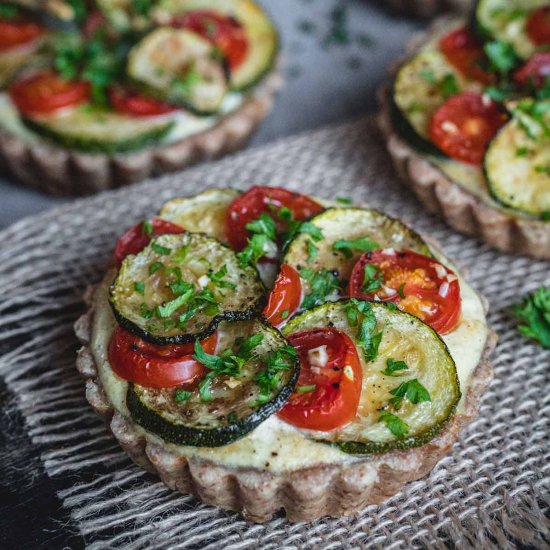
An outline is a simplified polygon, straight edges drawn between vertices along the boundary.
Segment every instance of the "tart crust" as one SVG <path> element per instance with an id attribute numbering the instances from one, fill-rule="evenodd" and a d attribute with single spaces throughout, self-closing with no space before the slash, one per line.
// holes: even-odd
<path id="1" fill-rule="evenodd" d="M 26 185 L 47 193 L 57 195 L 80 196 L 126 185 L 163 173 L 179 170 L 197 162 L 219 157 L 242 148 L 252 134 L 271 110 L 274 98 L 282 84 L 282 77 L 277 69 L 267 76 L 244 100 L 240 107 L 223 117 L 211 128 L 170 144 L 162 144 L 134 152 L 117 154 L 111 156 L 104 154 L 91 154 L 67 149 L 45 141 L 31 143 L 10 132 L 0 129 L 0 170 L 6 175 Z"/>
<path id="2" fill-rule="evenodd" d="M 393 124 L 391 112 L 391 87 L 386 84 L 379 88 L 378 99 L 380 107 L 377 121 L 384 138 L 387 150 L 403 183 L 414 191 L 417 197 L 428 210 L 439 215 L 456 231 L 479 238 L 491 246 L 503 252 L 522 254 L 550 260 L 550 222 L 522 217 L 504 209 L 493 206 L 455 182 L 400 136 Z M 414 55 L 433 33 L 439 30 L 454 20 L 446 18 L 441 18 L 433 23 L 431 30 L 414 34 L 407 47 L 407 57 Z"/>
<path id="3" fill-rule="evenodd" d="M 465 14 L 471 12 L 475 4 L 475 0 L 384 0 L 384 4 L 398 14 L 417 17 L 430 18 L 441 13 L 451 11 Z"/>
<path id="4" fill-rule="evenodd" d="M 325 464 L 282 473 L 274 473 L 255 468 L 235 468 L 196 458 L 188 459 L 169 450 L 167 446 L 158 443 L 130 419 L 115 411 L 104 392 L 90 347 L 91 329 L 94 312 L 90 305 L 94 287 L 90 287 L 86 293 L 89 310 L 75 324 L 75 332 L 82 345 L 78 353 L 76 366 L 86 381 L 86 398 L 95 411 L 108 423 L 114 436 L 131 459 L 144 469 L 157 474 L 170 489 L 186 494 L 192 494 L 204 503 L 239 512 L 250 522 L 264 522 L 283 509 L 290 522 L 310 521 L 325 515 L 337 517 L 353 515 L 369 504 L 378 504 L 398 492 L 404 483 L 424 477 L 450 449 L 457 440 L 463 427 L 478 414 L 481 397 L 492 379 L 493 373 L 489 359 L 498 339 L 494 332 L 489 332 L 480 361 L 473 373 L 465 399 L 463 411 L 453 417 L 442 431 L 430 442 L 420 447 L 366 457 L 356 462 L 343 464 Z M 483 300 L 485 312 L 488 304 Z"/>

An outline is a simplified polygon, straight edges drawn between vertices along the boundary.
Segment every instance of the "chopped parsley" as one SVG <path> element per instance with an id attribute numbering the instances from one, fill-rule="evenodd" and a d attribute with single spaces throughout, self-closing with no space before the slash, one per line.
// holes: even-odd
<path id="1" fill-rule="evenodd" d="M 155 312 L 157 317 L 162 318 L 168 318 L 172 316 L 177 310 L 190 301 L 194 294 L 194 288 L 189 284 L 189 288 L 183 293 L 174 299 L 168 302 L 161 304 L 157 305 Z"/>
<path id="2" fill-rule="evenodd" d="M 228 273 L 227 265 L 223 265 L 217 272 L 209 274 L 209 277 L 216 287 L 223 288 L 235 290 L 237 286 L 234 282 L 224 280 Z"/>
<path id="3" fill-rule="evenodd" d="M 405 299 L 404 289 L 406 285 L 406 282 L 405 282 L 401 284 L 397 290 L 399 295 L 401 299 Z"/>
<path id="4" fill-rule="evenodd" d="M 408 425 L 397 416 L 394 414 L 387 411 L 381 411 L 378 421 L 383 422 L 393 435 L 400 437 L 406 436 L 409 432 Z"/>
<path id="5" fill-rule="evenodd" d="M 308 255 L 307 259 L 308 263 L 313 261 L 317 256 L 318 252 L 318 248 L 310 238 L 307 242 Z"/>
<path id="6" fill-rule="evenodd" d="M 7 19 L 14 19 L 19 16 L 19 11 L 17 7 L 18 6 L 10 5 L 0 5 L 0 18 Z"/>
<path id="7" fill-rule="evenodd" d="M 145 290 L 145 286 L 143 282 L 134 282 L 134 290 L 140 294 L 140 295 L 144 295 Z"/>
<path id="8" fill-rule="evenodd" d="M 151 263 L 149 267 L 149 275 L 151 275 L 153 274 L 160 269 L 164 268 L 164 264 L 163 263 L 159 261 L 154 261 L 156 262 Z"/>
<path id="9" fill-rule="evenodd" d="M 353 204 L 353 199 L 349 197 L 337 197 L 336 200 L 336 202 L 344 205 L 349 205 Z"/>
<path id="10" fill-rule="evenodd" d="M 546 174 L 546 175 L 550 176 L 550 165 L 539 165 L 534 168 L 536 173 Z"/>
<path id="11" fill-rule="evenodd" d="M 181 389 L 177 389 L 174 394 L 174 401 L 179 404 L 179 403 L 183 403 L 187 401 L 193 394 L 193 392 Z"/>
<path id="12" fill-rule="evenodd" d="M 155 242 L 154 241 L 151 245 L 152 250 L 158 254 L 161 255 L 169 255 L 172 253 L 172 249 L 163 246 Z"/>
<path id="13" fill-rule="evenodd" d="M 276 239 L 276 230 L 277 230 L 275 222 L 268 214 L 262 213 L 259 218 L 247 224 L 246 224 L 245 228 L 249 231 L 256 234 L 262 234 L 267 236 L 270 240 L 275 241 Z"/>
<path id="14" fill-rule="evenodd" d="M 309 393 L 315 391 L 317 387 L 315 384 L 311 385 L 296 386 L 295 391 L 297 393 Z"/>
<path id="15" fill-rule="evenodd" d="M 264 234 L 255 234 L 249 239 L 245 248 L 237 254 L 240 266 L 244 268 L 250 265 L 256 265 L 259 259 L 265 255 L 275 243 Z"/>
<path id="16" fill-rule="evenodd" d="M 372 264 L 365 264 L 364 269 L 364 276 L 362 286 L 362 291 L 366 294 L 377 291 L 381 288 L 382 282 L 382 277 L 377 275 L 380 273 L 378 267 Z"/>
<path id="17" fill-rule="evenodd" d="M 550 349 L 550 288 L 541 286 L 532 294 L 525 299 L 522 304 L 515 306 L 513 310 L 515 314 L 522 322 L 518 327 L 519 331 L 525 336 L 538 342 L 546 349 Z"/>
<path id="18" fill-rule="evenodd" d="M 332 247 L 335 252 L 342 252 L 346 257 L 351 258 L 353 255 L 352 251 L 370 252 L 379 248 L 380 248 L 380 245 L 366 237 L 362 237 L 352 240 L 338 240 L 333 243 Z"/>
<path id="19" fill-rule="evenodd" d="M 400 409 L 403 399 L 406 397 L 411 403 L 416 404 L 427 401 L 431 401 L 430 395 L 427 389 L 415 378 L 402 383 L 394 389 L 390 390 L 390 394 L 395 395 L 389 401 L 396 410 Z"/>
<path id="20" fill-rule="evenodd" d="M 289 311 L 288 309 L 284 309 L 286 310 L 282 311 L 281 316 L 282 319 L 286 319 L 289 315 Z"/>
<path id="21" fill-rule="evenodd" d="M 448 98 L 459 93 L 460 89 L 456 78 L 454 74 L 450 73 L 445 75 L 441 81 L 438 84 L 439 89 L 444 99 Z"/>
<path id="22" fill-rule="evenodd" d="M 335 274 L 324 268 L 318 271 L 314 271 L 306 268 L 301 270 L 300 276 L 307 281 L 310 288 L 309 293 L 305 295 L 301 307 L 304 309 L 309 309 L 324 302 L 334 291 L 340 291 L 340 282 Z"/>
<path id="23" fill-rule="evenodd" d="M 505 74 L 515 67 L 518 62 L 518 58 L 512 46 L 506 42 L 498 40 L 485 43 L 484 50 L 489 59 L 491 69 L 502 74 Z"/>
<path id="24" fill-rule="evenodd" d="M 153 225 L 151 220 L 144 220 L 142 224 L 142 230 L 144 234 L 148 237 L 151 237 L 153 233 Z"/>
<path id="25" fill-rule="evenodd" d="M 268 400 L 271 393 L 277 390 L 280 381 L 284 371 L 289 369 L 295 364 L 297 356 L 297 352 L 294 347 L 287 345 L 271 351 L 266 356 L 266 368 L 255 376 L 255 381 L 260 390 L 260 395 L 259 402 L 262 403 Z"/>
<path id="26" fill-rule="evenodd" d="M 403 361 L 395 360 L 389 357 L 386 362 L 386 368 L 380 372 L 387 376 L 397 376 L 395 373 L 399 371 L 406 370 L 410 367 Z"/>
<path id="27" fill-rule="evenodd" d="M 383 333 L 383 329 L 379 331 L 376 330 L 377 322 L 371 304 L 368 302 L 352 298 L 347 304 L 345 309 L 347 318 L 349 323 L 352 327 L 358 327 L 357 339 L 364 351 L 364 354 L 367 361 L 373 361 L 378 355 L 379 347 Z"/>

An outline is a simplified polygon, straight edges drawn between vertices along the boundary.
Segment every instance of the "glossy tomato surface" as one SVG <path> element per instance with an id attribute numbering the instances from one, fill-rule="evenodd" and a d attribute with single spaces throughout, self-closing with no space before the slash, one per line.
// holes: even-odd
<path id="1" fill-rule="evenodd" d="M 89 101 L 90 89 L 88 83 L 80 81 L 68 81 L 51 71 L 44 71 L 18 80 L 11 85 L 9 89 L 10 97 L 20 112 L 30 115 L 37 114 L 48 114 L 63 108 L 73 107 Z"/>
<path id="2" fill-rule="evenodd" d="M 485 84 L 490 84 L 496 81 L 495 76 L 483 68 L 487 66 L 487 59 L 482 47 L 477 38 L 471 30 L 466 27 L 462 27 L 453 31 L 446 35 L 440 40 L 439 47 L 449 62 L 465 76 L 470 79 L 476 80 Z"/>
<path id="3" fill-rule="evenodd" d="M 292 316 L 295 311 L 299 308 L 302 297 L 302 291 L 300 278 L 297 272 L 289 264 L 282 264 L 273 288 L 268 297 L 268 302 L 263 313 L 269 323 L 276 327 L 281 325 Z"/>
<path id="4" fill-rule="evenodd" d="M 114 331 L 109 345 L 108 356 L 110 365 L 114 372 L 124 379 L 145 387 L 158 388 L 165 388 L 179 386 L 190 387 L 207 373 L 207 368 L 193 358 L 194 344 L 158 346 L 148 343 L 117 326 Z M 206 353 L 214 353 L 217 341 L 217 333 L 214 334 L 202 341 L 201 344 Z"/>
<path id="5" fill-rule="evenodd" d="M 550 52 L 541 52 L 535 54 L 521 67 L 513 74 L 514 81 L 523 86 L 532 85 L 536 87 L 542 87 L 550 76 Z"/>
<path id="6" fill-rule="evenodd" d="M 109 95 L 112 106 L 118 112 L 140 117 L 157 116 L 167 114 L 176 111 L 177 107 L 167 103 L 159 101 L 153 98 L 136 93 L 124 90 L 118 87 L 115 87 L 110 90 Z"/>
<path id="7" fill-rule="evenodd" d="M 528 18 L 526 22 L 526 30 L 529 37 L 535 44 L 541 46 L 550 44 L 550 6 L 543 6 L 533 11 Z"/>
<path id="8" fill-rule="evenodd" d="M 8 50 L 31 43 L 44 33 L 43 27 L 31 21 L 27 21 L 22 18 L 9 19 L 5 18 L 0 18 L 0 51 Z"/>
<path id="9" fill-rule="evenodd" d="M 395 303 L 399 309 L 415 315 L 439 333 L 444 334 L 453 330 L 459 322 L 461 313 L 461 302 L 459 282 L 454 272 L 433 258 L 411 251 L 398 252 L 386 250 L 377 250 L 363 255 L 354 266 L 349 285 L 349 292 L 351 297 L 372 301 L 377 300 Z"/>
<path id="10" fill-rule="evenodd" d="M 228 210 L 226 221 L 226 235 L 231 246 L 237 250 L 242 250 L 246 245 L 249 237 L 249 233 L 245 226 L 249 223 L 258 219 L 262 213 L 267 213 L 276 221 L 278 230 L 283 231 L 286 226 L 286 222 L 281 220 L 278 214 L 282 207 L 289 208 L 294 220 L 304 220 L 324 210 L 323 206 L 307 196 L 281 188 L 264 186 L 254 186 L 250 190 L 233 200 Z"/>
<path id="11" fill-rule="evenodd" d="M 330 431 L 346 424 L 353 420 L 357 412 L 360 399 L 362 383 L 362 369 L 359 357 L 354 344 L 346 334 L 333 328 L 319 328 L 293 334 L 288 337 L 289 342 L 297 349 L 300 361 L 300 373 L 298 382 L 294 392 L 284 407 L 278 413 L 279 417 L 288 423 L 300 428 L 324 431 Z M 321 346 L 326 346 L 327 361 L 324 366 L 311 365 L 309 351 Z"/>
<path id="12" fill-rule="evenodd" d="M 462 93 L 446 100 L 436 111 L 431 118 L 429 130 L 431 139 L 438 148 L 447 155 L 456 160 L 476 165 L 481 164 L 488 145 L 499 129 L 507 121 L 507 115 L 497 103 L 480 94 L 474 93 Z"/>
<path id="13" fill-rule="evenodd" d="M 249 48 L 248 39 L 244 28 L 235 18 L 226 16 L 213 10 L 197 10 L 181 15 L 175 17 L 172 21 L 172 26 L 191 30 L 206 38 L 216 45 L 221 51 L 228 62 L 230 69 L 236 69 L 243 63 L 246 58 Z"/>
<path id="14" fill-rule="evenodd" d="M 183 233 L 185 229 L 176 224 L 159 218 L 153 218 L 152 220 L 148 220 L 139 223 L 129 229 L 117 240 L 114 251 L 114 260 L 119 267 L 125 257 L 131 254 L 137 254 L 147 246 L 153 237 L 165 234 L 174 234 Z"/>

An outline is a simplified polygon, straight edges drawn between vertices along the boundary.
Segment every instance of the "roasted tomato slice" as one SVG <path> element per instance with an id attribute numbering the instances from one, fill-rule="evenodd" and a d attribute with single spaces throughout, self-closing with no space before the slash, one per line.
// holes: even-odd
<path id="1" fill-rule="evenodd" d="M 189 29 L 201 35 L 209 40 L 219 48 L 228 62 L 230 69 L 236 69 L 243 63 L 246 58 L 249 48 L 248 39 L 245 30 L 238 20 L 232 17 L 225 16 L 213 10 L 199 10 L 176 16 L 171 23 L 174 27 Z"/>
<path id="2" fill-rule="evenodd" d="M 114 109 L 118 112 L 135 116 L 143 116 L 143 117 L 163 115 L 177 110 L 177 107 L 172 105 L 141 94 L 130 92 L 122 89 L 118 87 L 114 87 L 109 91 L 110 101 Z"/>
<path id="3" fill-rule="evenodd" d="M 297 349 L 300 361 L 300 376 L 294 392 L 287 403 L 278 413 L 284 421 L 300 428 L 325 431 L 333 430 L 351 421 L 355 417 L 360 399 L 362 383 L 362 369 L 359 357 L 354 344 L 346 334 L 333 328 L 321 328 L 296 333 L 288 337 L 289 342 Z"/>
<path id="4" fill-rule="evenodd" d="M 190 387 L 207 373 L 207 368 L 192 357 L 194 344 L 157 346 L 146 342 L 117 326 L 114 331 L 109 345 L 108 354 L 110 366 L 117 375 L 127 380 L 145 387 L 158 388 L 165 388 L 177 386 Z M 217 332 L 201 342 L 202 347 L 208 353 L 214 353 L 217 342 Z"/>
<path id="5" fill-rule="evenodd" d="M 88 101 L 90 92 L 89 84 L 85 82 L 65 80 L 58 75 L 51 71 L 45 71 L 28 76 L 18 80 L 11 85 L 9 89 L 10 97 L 20 112 L 31 115 L 36 114 L 47 114 L 62 108 L 76 106 Z"/>
<path id="6" fill-rule="evenodd" d="M 146 220 L 137 224 L 128 230 L 117 240 L 114 251 L 114 259 L 118 267 L 127 255 L 139 253 L 150 242 L 152 237 L 164 234 L 174 234 L 183 233 L 185 230 L 177 224 L 158 218 L 154 218 L 151 220 Z"/>
<path id="7" fill-rule="evenodd" d="M 449 98 L 436 111 L 431 118 L 429 131 L 431 139 L 440 150 L 454 159 L 471 164 L 480 165 L 483 159 L 488 144 L 500 128 L 507 120 L 507 116 L 498 104 L 480 94 L 474 93 L 463 93 Z"/>
<path id="8" fill-rule="evenodd" d="M 543 6 L 533 11 L 528 18 L 526 22 L 526 30 L 529 37 L 536 45 L 545 45 L 550 44 L 550 6 Z"/>
<path id="9" fill-rule="evenodd" d="M 276 327 L 280 326 L 297 310 L 301 303 L 302 291 L 300 278 L 297 272 L 289 264 L 282 264 L 273 289 L 269 294 L 268 301 L 263 313 L 269 323 Z"/>
<path id="10" fill-rule="evenodd" d="M 477 38 L 471 30 L 466 27 L 462 27 L 453 31 L 446 35 L 440 40 L 439 47 L 449 62 L 465 76 L 470 79 L 476 80 L 484 84 L 490 84 L 496 81 L 495 75 L 484 69 L 487 64 L 487 59 L 482 47 Z"/>
<path id="11" fill-rule="evenodd" d="M 531 85 L 535 87 L 542 87 L 550 76 L 550 52 L 542 52 L 540 53 L 536 53 L 521 67 L 513 75 L 514 80 L 519 84 L 523 86 L 527 86 Z"/>
<path id="12" fill-rule="evenodd" d="M 355 265 L 349 282 L 349 292 L 351 297 L 372 301 L 375 300 L 395 303 L 399 309 L 415 315 L 439 333 L 444 334 L 453 330 L 459 321 L 461 312 L 461 303 L 459 283 L 455 273 L 433 258 L 411 251 L 397 252 L 390 250 L 377 250 L 364 254 Z"/>
<path id="13" fill-rule="evenodd" d="M 245 226 L 249 223 L 258 219 L 262 213 L 270 214 L 277 223 L 278 230 L 283 231 L 287 224 L 279 218 L 279 210 L 284 207 L 290 210 L 294 220 L 304 220 L 324 210 L 323 206 L 307 196 L 281 188 L 265 186 L 254 186 L 250 190 L 233 200 L 228 210 L 226 221 L 226 234 L 230 244 L 235 250 L 242 250 L 247 244 L 249 233 Z"/>
<path id="14" fill-rule="evenodd" d="M 30 43 L 42 35 L 44 31 L 43 27 L 33 22 L 17 17 L 13 19 L 0 18 L 0 51 L 8 50 L 14 48 Z"/>

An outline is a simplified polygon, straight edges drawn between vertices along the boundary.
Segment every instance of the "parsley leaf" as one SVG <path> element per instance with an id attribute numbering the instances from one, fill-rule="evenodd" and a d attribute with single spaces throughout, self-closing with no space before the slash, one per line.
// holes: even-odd
<path id="1" fill-rule="evenodd" d="M 338 252 L 342 252 L 346 257 L 351 258 L 353 254 L 352 253 L 353 250 L 364 252 L 370 252 L 376 249 L 380 248 L 380 245 L 366 237 L 362 237 L 352 240 L 338 240 L 334 242 L 332 247 L 334 251 Z"/>
<path id="2" fill-rule="evenodd" d="M 426 401 L 431 401 L 430 395 L 427 389 L 416 379 L 412 379 L 402 383 L 397 387 L 391 390 L 390 393 L 396 397 L 389 400 L 396 410 L 400 409 L 404 397 L 406 397 L 411 403 L 416 404 Z"/>
<path id="3" fill-rule="evenodd" d="M 262 213 L 259 218 L 247 224 L 246 224 L 245 228 L 253 233 L 262 235 L 266 235 L 270 240 L 275 241 L 276 239 L 276 225 L 273 219 L 266 213 Z"/>
<path id="4" fill-rule="evenodd" d="M 155 242 L 154 241 L 151 245 L 152 250 L 158 254 L 161 255 L 169 255 L 172 253 L 172 249 L 162 246 Z"/>
<path id="5" fill-rule="evenodd" d="M 388 358 L 386 362 L 386 369 L 382 370 L 381 373 L 387 376 L 398 376 L 394 373 L 397 371 L 406 370 L 410 367 L 403 361 L 398 361 L 391 358 Z"/>
<path id="6" fill-rule="evenodd" d="M 271 393 L 278 389 L 278 385 L 283 373 L 282 371 L 290 369 L 295 363 L 297 355 L 296 349 L 291 346 L 282 346 L 277 349 L 269 352 L 266 357 L 266 368 L 255 376 L 255 381 L 260 390 L 260 394 L 259 403 L 267 401 Z"/>
<path id="7" fill-rule="evenodd" d="M 365 301 L 359 300 L 352 298 L 347 304 L 345 308 L 346 314 L 349 324 L 353 327 L 358 326 L 358 332 L 357 337 L 360 344 L 363 347 L 366 360 L 371 361 L 377 357 L 379 347 L 384 330 L 376 331 L 377 322 L 370 303 Z"/>
<path id="8" fill-rule="evenodd" d="M 518 59 L 512 46 L 506 42 L 495 40 L 485 44 L 484 50 L 489 59 L 491 68 L 496 71 L 505 74 L 515 67 L 518 62 Z"/>
<path id="9" fill-rule="evenodd" d="M 148 237 L 151 237 L 153 233 L 153 225 L 151 220 L 144 220 L 142 223 L 142 229 L 143 233 Z"/>
<path id="10" fill-rule="evenodd" d="M 308 263 L 313 261 L 317 256 L 319 248 L 314 244 L 312 240 L 309 239 L 307 242 L 308 253 L 308 257 L 307 259 Z"/>
<path id="11" fill-rule="evenodd" d="M 522 304 L 515 306 L 513 310 L 515 314 L 523 323 L 518 328 L 523 335 L 538 342 L 546 349 L 550 349 L 550 288 L 541 286 L 531 295 L 526 298 Z"/>
<path id="12" fill-rule="evenodd" d="M 393 435 L 400 437 L 406 436 L 408 433 L 408 425 L 397 416 L 387 411 L 381 411 L 378 421 L 383 422 Z"/>
<path id="13" fill-rule="evenodd" d="M 14 19 L 19 16 L 19 11 L 17 7 L 18 6 L 11 5 L 7 4 L 9 5 L 0 5 L 0 18 L 7 19 Z"/>
<path id="14" fill-rule="evenodd" d="M 362 285 L 362 291 L 366 294 L 373 292 L 381 288 L 382 282 L 382 278 L 376 276 L 379 272 L 378 267 L 372 264 L 365 264 L 364 269 L 364 277 Z"/>
<path id="15" fill-rule="evenodd" d="M 317 387 L 315 384 L 311 385 L 296 386 L 295 391 L 297 393 L 309 393 L 314 391 Z"/>
<path id="16" fill-rule="evenodd" d="M 340 290 L 340 283 L 335 274 L 324 268 L 316 272 L 310 269 L 302 269 L 299 275 L 308 282 L 310 289 L 309 293 L 305 295 L 302 304 L 302 309 L 308 309 L 322 303 L 336 290 L 336 291 Z"/>
<path id="17" fill-rule="evenodd" d="M 236 284 L 230 281 L 225 281 L 224 279 L 228 272 L 227 266 L 223 265 L 217 272 L 209 274 L 210 279 L 217 287 L 222 288 L 229 288 L 227 289 L 235 290 L 237 286 Z"/>
<path id="18" fill-rule="evenodd" d="M 179 296 L 172 300 L 163 304 L 158 305 L 156 309 L 156 316 L 160 318 L 167 318 L 172 316 L 177 310 L 188 302 L 192 298 L 194 294 L 194 288 L 189 288 L 188 290 Z"/>
<path id="19" fill-rule="evenodd" d="M 274 242 L 264 234 L 254 234 L 248 241 L 247 245 L 241 252 L 237 253 L 238 260 L 241 267 L 244 268 L 248 265 L 256 265 L 259 259 L 263 257 L 270 249 Z"/>
<path id="20" fill-rule="evenodd" d="M 145 286 L 143 282 L 136 282 L 138 281 L 134 282 L 134 290 L 143 296 L 145 291 Z"/>
<path id="21" fill-rule="evenodd" d="M 193 394 L 193 392 L 184 390 L 182 389 L 177 389 L 174 394 L 174 401 L 179 404 L 184 402 L 188 400 Z"/>

